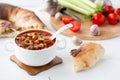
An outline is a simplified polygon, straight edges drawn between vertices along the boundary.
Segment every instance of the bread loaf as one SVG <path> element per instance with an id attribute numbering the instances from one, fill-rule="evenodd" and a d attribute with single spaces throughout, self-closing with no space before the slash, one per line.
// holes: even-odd
<path id="1" fill-rule="evenodd" d="M 32 11 L 25 9 L 12 5 L 4 3 L 0 3 L 0 19 L 6 20 L 11 22 L 13 25 L 13 27 L 12 28 L 18 31 L 21 31 L 27 29 L 34 29 L 32 28 L 37 29 L 45 29 L 46 28 L 44 23 L 40 20 L 38 16 L 36 16 L 36 14 Z M 14 36 L 10 34 L 14 34 L 14 32 L 9 31 L 11 32 L 9 32 L 1 32 L 4 34 L 0 34 L 0 37 L 9 37 L 11 35 L 11 37 Z M 0 30 L 1 31 L 2 31 L 4 30 Z M 5 24 L 7 24 L 6 22 Z M 9 28 L 11 28 L 10 26 Z M 0 29 L 2 29 L 1 27 Z"/>

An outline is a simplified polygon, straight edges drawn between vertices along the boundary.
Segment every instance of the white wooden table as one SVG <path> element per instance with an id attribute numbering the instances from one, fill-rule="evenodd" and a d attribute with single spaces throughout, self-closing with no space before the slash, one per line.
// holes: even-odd
<path id="1" fill-rule="evenodd" d="M 120 80 L 120 37 L 115 38 L 108 40 L 102 40 L 94 41 L 101 44 L 105 47 L 106 52 L 105 53 L 104 59 L 93 68 L 92 69 L 77 73 L 76 74 L 73 70 L 72 56 L 71 58 L 69 51 L 74 48 L 78 48 L 78 46 L 73 45 L 70 38 L 62 35 L 59 36 L 62 37 L 66 40 L 67 44 L 66 48 L 64 50 L 58 51 L 57 50 L 56 55 L 60 56 L 63 60 L 63 64 L 56 66 L 35 76 L 32 76 L 28 75 L 25 71 L 20 68 L 15 64 L 9 60 L 9 56 L 15 53 L 11 52 L 8 52 L 5 48 L 6 43 L 8 40 L 12 40 L 11 38 L 1 39 L 0 40 L 0 80 L 48 80 L 49 75 L 51 78 L 51 80 Z M 44 5 L 43 1 L 45 0 L 0 0 L 0 2 L 4 2 L 19 6 L 25 8 L 35 11 L 36 13 L 47 26 L 48 26 L 49 30 L 50 30 L 54 32 L 54 30 L 51 26 L 49 20 L 49 15 L 45 12 L 39 12 L 39 9 L 45 6 Z M 120 5 L 120 0 L 112 0 L 114 7 L 119 7 Z M 88 40 L 84 40 L 85 43 Z"/>

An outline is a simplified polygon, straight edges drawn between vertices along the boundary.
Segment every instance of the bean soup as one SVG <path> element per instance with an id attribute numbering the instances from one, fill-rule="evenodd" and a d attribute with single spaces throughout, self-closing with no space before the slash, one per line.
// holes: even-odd
<path id="1" fill-rule="evenodd" d="M 40 30 L 31 30 L 26 32 L 25 32 L 18 35 L 15 39 L 16 44 L 21 47 L 25 49 L 32 50 L 38 50 L 50 47 L 51 46 L 55 43 L 56 39 L 52 40 L 48 39 L 50 38 L 51 35 L 52 37 L 52 34 L 48 32 Z"/>

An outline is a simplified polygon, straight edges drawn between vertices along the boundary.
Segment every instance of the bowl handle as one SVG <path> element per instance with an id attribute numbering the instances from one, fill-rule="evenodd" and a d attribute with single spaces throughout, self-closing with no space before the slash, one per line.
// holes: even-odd
<path id="1" fill-rule="evenodd" d="M 57 37 L 57 42 L 56 46 L 57 50 L 61 49 L 59 50 L 64 49 L 66 48 L 66 40 L 65 39 L 61 37 Z"/>
<path id="2" fill-rule="evenodd" d="M 5 49 L 8 51 L 13 51 L 11 52 L 15 51 L 14 43 L 13 40 L 9 40 L 7 41 L 6 42 Z"/>

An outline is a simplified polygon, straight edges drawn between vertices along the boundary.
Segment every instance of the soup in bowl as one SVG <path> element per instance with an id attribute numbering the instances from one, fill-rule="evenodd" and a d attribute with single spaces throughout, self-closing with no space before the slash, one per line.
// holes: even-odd
<path id="1" fill-rule="evenodd" d="M 51 33 L 41 30 L 30 30 L 25 32 L 24 32 L 20 34 L 15 37 L 15 43 L 19 46 L 25 49 L 32 50 L 41 50 L 42 49 L 51 47 L 53 44 L 54 46 L 54 44 L 56 40 L 57 39 L 52 40 L 49 38 L 53 35 Z"/>
<path id="2" fill-rule="evenodd" d="M 53 35 L 54 34 L 49 31 L 41 29 L 37 30 L 38 29 L 33 29 L 31 30 L 27 30 L 20 33 L 16 35 L 15 39 L 14 37 L 14 41 L 13 44 L 14 42 L 15 51 L 15 55 L 19 61 L 20 60 L 23 63 L 30 66 L 40 66 L 44 65 L 48 63 L 55 58 L 56 54 L 55 56 L 56 51 L 57 39 L 56 37 L 54 40 L 49 39 L 51 38 L 49 37 Z"/>

